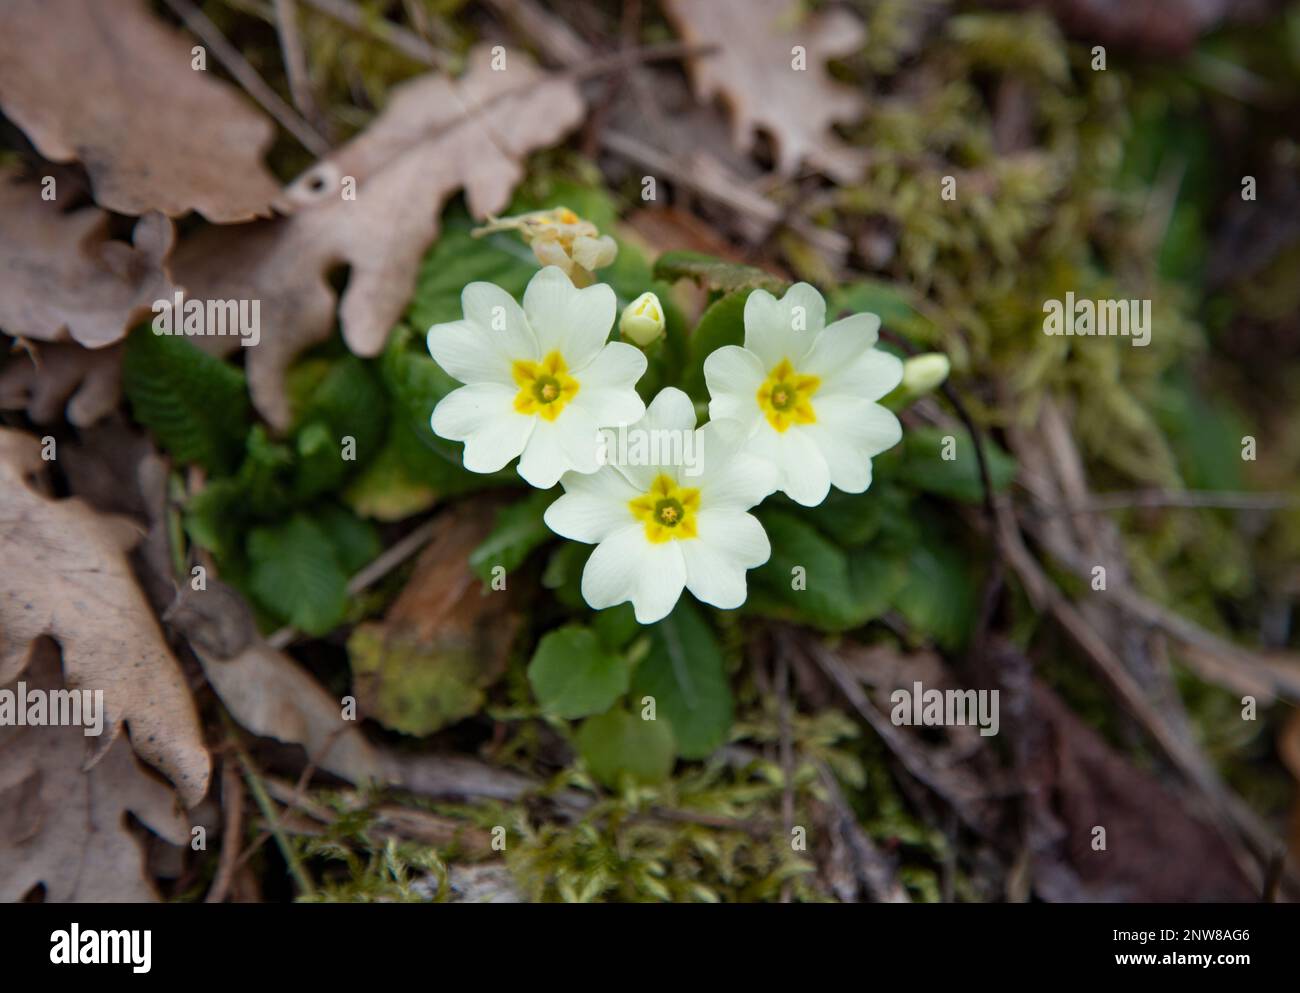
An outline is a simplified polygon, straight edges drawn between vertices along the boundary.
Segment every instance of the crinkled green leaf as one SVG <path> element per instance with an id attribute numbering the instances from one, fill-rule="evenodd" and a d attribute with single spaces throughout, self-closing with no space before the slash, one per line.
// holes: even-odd
<path id="1" fill-rule="evenodd" d="M 148 325 L 141 325 L 128 338 L 123 360 L 123 387 L 136 420 L 151 429 L 164 449 L 181 462 L 195 462 L 215 473 L 231 472 L 238 461 L 251 418 L 244 373 L 238 368 L 204 352 L 182 337 L 154 334 Z"/>

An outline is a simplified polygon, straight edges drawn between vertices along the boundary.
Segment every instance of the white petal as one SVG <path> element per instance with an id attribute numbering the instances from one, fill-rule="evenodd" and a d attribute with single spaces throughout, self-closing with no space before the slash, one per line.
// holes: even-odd
<path id="1" fill-rule="evenodd" d="M 779 301 L 764 290 L 754 290 L 747 299 L 744 313 L 745 347 L 757 355 L 765 371 L 769 371 L 784 358 L 789 358 L 797 368 L 825 323 L 825 301 L 817 291 L 807 283 L 796 283 Z"/>
<path id="2" fill-rule="evenodd" d="M 703 510 L 698 514 L 699 538 L 680 542 L 686 570 L 686 585 L 693 595 L 702 602 L 724 609 L 738 608 L 746 599 L 746 571 L 767 561 L 770 555 L 770 543 L 760 523 L 749 514 L 718 510 Z"/>
<path id="3" fill-rule="evenodd" d="M 461 298 L 465 319 L 486 330 L 500 352 L 509 360 L 522 359 L 535 361 L 540 358 L 536 337 L 528 324 L 522 308 L 509 293 L 492 283 L 474 282 L 464 288 Z"/>
<path id="4" fill-rule="evenodd" d="M 760 416 L 757 398 L 757 392 L 767 374 L 759 357 L 748 349 L 733 345 L 719 348 L 706 357 L 703 369 L 710 396 L 709 412 L 711 418 L 733 418 L 746 423 Z"/>
<path id="5" fill-rule="evenodd" d="M 661 454 L 670 449 L 685 455 L 688 436 L 693 441 L 696 416 L 693 402 L 685 393 L 674 387 L 665 387 L 653 398 L 643 417 L 624 430 L 629 455 L 634 456 L 640 451 L 652 453 L 657 449 Z M 645 464 L 618 464 L 619 469 L 639 492 L 646 492 L 659 473 L 665 473 L 675 480 L 679 478 L 684 465 L 667 463 L 662 458 Z"/>
<path id="6" fill-rule="evenodd" d="M 493 383 L 477 383 L 464 386 L 451 392 L 437 404 L 430 419 L 434 433 L 446 439 L 465 442 L 463 461 L 465 468 L 478 473 L 497 472 L 526 448 L 535 419 L 513 411 L 514 389 Z"/>
<path id="7" fill-rule="evenodd" d="M 777 432 L 763 421 L 745 446 L 749 452 L 772 463 L 779 474 L 778 488 L 797 503 L 806 506 L 818 506 L 829 492 L 830 482 L 829 468 L 817 445 L 801 425 L 793 425 L 783 433 Z"/>
<path id="8" fill-rule="evenodd" d="M 587 411 L 569 404 L 554 422 L 535 417 L 536 425 L 520 460 L 518 473 L 533 486 L 544 490 L 554 486 L 565 472 L 593 473 L 599 466 L 597 455 L 600 439 L 597 426 Z"/>
<path id="9" fill-rule="evenodd" d="M 737 452 L 719 464 L 713 460 L 706 435 L 703 458 L 706 471 L 700 482 L 693 484 L 688 474 L 682 475 L 682 482 L 687 485 L 699 485 L 703 507 L 744 510 L 756 505 L 778 488 L 780 477 L 778 470 L 771 462 L 746 452 Z"/>
<path id="10" fill-rule="evenodd" d="M 827 326 L 819 335 L 799 368 L 799 372 L 814 375 L 825 379 L 852 365 L 877 341 L 880 322 L 878 315 L 861 312 Z"/>
<path id="11" fill-rule="evenodd" d="M 663 429 L 689 431 L 695 428 L 697 421 L 694 404 L 684 392 L 674 387 L 667 387 L 660 390 L 648 407 L 645 417 L 638 422 L 638 426 Z"/>
<path id="12" fill-rule="evenodd" d="M 523 309 L 537 338 L 542 357 L 558 349 L 571 370 L 581 368 L 591 362 L 608 339 L 616 316 L 617 300 L 612 288 L 605 284 L 598 284 L 578 290 L 560 268 L 548 266 L 533 277 L 525 291 Z"/>
<path id="13" fill-rule="evenodd" d="M 814 399 L 814 407 L 821 396 L 838 394 L 850 395 L 872 401 L 879 400 L 897 387 L 902 380 L 904 368 L 902 361 L 891 354 L 872 347 L 851 364 L 824 378 L 820 389 Z"/>
<path id="14" fill-rule="evenodd" d="M 590 364 L 573 374 L 581 386 L 572 403 L 587 410 L 598 426 L 629 424 L 638 420 L 644 415 L 646 407 L 633 387 L 647 368 L 647 359 L 639 349 L 622 342 L 612 342 L 605 345 Z"/>
<path id="15" fill-rule="evenodd" d="M 872 477 L 871 458 L 892 447 L 902 439 L 901 425 L 894 414 L 882 406 L 856 397 L 836 396 L 815 402 L 817 422 L 803 428 L 817 446 L 829 468 L 831 484 L 846 492 L 859 494 L 869 487 Z"/>
<path id="16" fill-rule="evenodd" d="M 666 617 L 675 605 L 685 584 L 686 570 L 678 541 L 653 544 L 646 539 L 643 525 L 638 523 L 612 533 L 596 547 L 586 565 L 582 579 L 582 593 L 589 605 L 598 610 L 631 600 L 638 623 L 649 624 Z"/>
<path id="17" fill-rule="evenodd" d="M 547 526 L 560 536 L 586 543 L 599 543 L 615 531 L 636 522 L 628 503 L 640 495 L 621 474 L 611 467 L 604 467 L 591 474 L 566 473 L 561 481 L 566 493 L 549 506 L 544 516 Z"/>
<path id="18" fill-rule="evenodd" d="M 427 336 L 427 344 L 431 356 L 449 375 L 463 383 L 494 383 L 509 386 L 513 383 L 511 371 L 511 357 L 506 355 L 489 330 L 471 321 L 463 320 L 431 326 Z"/>

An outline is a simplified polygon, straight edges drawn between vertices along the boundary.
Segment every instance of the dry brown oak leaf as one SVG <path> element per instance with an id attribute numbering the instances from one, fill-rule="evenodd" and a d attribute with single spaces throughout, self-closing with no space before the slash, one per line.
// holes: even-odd
<path id="1" fill-rule="evenodd" d="M 89 350 L 73 343 L 30 344 L 24 349 L 17 349 L 0 363 L 0 410 L 25 410 L 35 424 L 50 424 L 65 416 L 70 423 L 81 428 L 89 427 L 117 408 L 120 392 L 123 345 L 119 344 L 105 349 Z"/>
<path id="2" fill-rule="evenodd" d="M 119 341 L 136 322 L 152 313 L 153 301 L 171 298 L 173 291 L 166 264 L 175 237 L 171 221 L 158 213 L 147 214 L 135 224 L 132 245 L 109 237 L 109 213 L 91 205 L 65 212 L 59 202 L 42 200 L 40 184 L 19 181 L 14 172 L 0 169 L 0 329 L 13 336 L 42 341 L 71 340 L 90 349 L 101 348 Z"/>
<path id="3" fill-rule="evenodd" d="M 104 749 L 127 725 L 133 749 L 173 783 L 186 807 L 195 805 L 206 792 L 211 767 L 195 707 L 179 665 L 168 649 L 147 601 L 132 573 L 127 553 L 141 537 L 141 530 L 123 517 L 98 513 L 80 499 L 53 500 L 34 490 L 26 479 L 43 468 L 42 446 L 36 438 L 11 429 L 0 429 L 0 686 L 12 681 L 26 669 L 34 641 L 47 634 L 61 644 L 67 680 L 72 687 L 103 691 L 105 715 Z"/>
<path id="4" fill-rule="evenodd" d="M 457 81 L 437 73 L 420 76 L 395 89 L 383 114 L 361 135 L 319 163 L 287 188 L 280 207 L 293 212 L 289 217 L 237 227 L 207 228 L 180 243 L 173 260 L 174 277 L 192 299 L 260 299 L 262 340 L 248 349 L 246 365 L 253 404 L 275 428 L 287 428 L 291 413 L 283 385 L 283 373 L 299 352 L 328 338 L 334 326 L 336 299 L 327 277 L 336 267 L 352 267 L 338 312 L 344 338 L 351 351 L 366 358 L 378 353 L 412 295 L 422 254 L 438 235 L 441 207 L 463 187 L 471 213 L 480 218 L 503 210 L 523 174 L 522 157 L 558 141 L 580 122 L 585 108 L 574 81 L 541 71 L 520 52 L 506 52 L 505 70 L 493 70 L 490 50 L 481 47 L 471 53 L 468 72 Z M 219 355 L 240 347 L 237 336 L 197 338 L 195 343 Z"/>
<path id="5" fill-rule="evenodd" d="M 846 184 L 861 179 L 866 155 L 842 142 L 830 130 L 833 123 L 858 120 L 865 110 L 866 98 L 853 88 L 833 80 L 824 66 L 827 61 L 857 52 L 866 40 L 862 23 L 846 10 L 832 9 L 801 20 L 799 3 L 789 0 L 664 0 L 665 10 L 679 35 L 690 44 L 716 46 L 712 53 L 695 56 L 688 65 L 693 87 L 701 102 L 721 95 L 731 115 L 733 143 L 742 151 L 751 152 L 760 129 L 768 134 L 773 144 L 778 174 L 793 175 L 803 163 L 814 167 Z"/>
<path id="6" fill-rule="evenodd" d="M 268 215 L 279 186 L 261 160 L 274 138 L 274 124 L 236 90 L 208 71 L 193 68 L 193 39 L 151 16 L 144 0 L 9 0 L 4 9 L 4 29 L 0 33 L 0 108 L 30 139 L 42 156 L 54 162 L 82 161 L 90 176 L 97 204 L 128 216 L 156 210 L 173 217 L 196 210 L 212 222 L 227 223 Z"/>
<path id="7" fill-rule="evenodd" d="M 140 765 L 124 739 L 115 741 L 92 768 L 86 770 L 87 743 L 95 741 L 76 726 L 0 726 L 0 903 L 15 903 L 42 885 L 46 903 L 150 902 L 159 899 L 145 872 L 145 854 L 128 821 L 128 813 L 171 844 L 184 845 L 190 838 L 190 826 L 178 810 L 174 793 Z M 63 690 L 57 647 L 43 638 L 23 678 L 28 690 Z"/>

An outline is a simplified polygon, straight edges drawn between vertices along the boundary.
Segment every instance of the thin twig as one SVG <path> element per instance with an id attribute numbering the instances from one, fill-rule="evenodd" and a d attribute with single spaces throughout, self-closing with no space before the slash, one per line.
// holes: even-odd
<path id="1" fill-rule="evenodd" d="M 347 594 L 353 596 L 363 591 L 415 554 L 432 538 L 438 527 L 438 519 L 434 518 L 417 527 L 356 573 L 349 581 L 346 587 Z M 267 638 L 267 644 L 278 650 L 282 650 L 295 640 L 299 633 L 294 626 L 286 626 L 279 629 Z"/>
<path id="2" fill-rule="evenodd" d="M 184 22 L 188 28 L 204 42 L 218 60 L 253 99 L 288 131 L 309 151 L 319 158 L 330 151 L 330 144 L 304 120 L 268 85 L 240 53 L 225 38 L 213 23 L 189 0 L 164 0 L 167 4 Z"/>
<path id="3" fill-rule="evenodd" d="M 383 18 L 377 18 L 369 15 L 350 0 L 303 0 L 312 8 L 351 29 L 385 43 L 417 62 L 446 71 L 450 68 L 450 63 L 443 55 L 414 33 Z"/>
<path id="4" fill-rule="evenodd" d="M 319 114 L 312 91 L 299 29 L 295 0 L 273 0 L 277 32 L 291 96 L 297 110 L 306 118 L 315 118 Z"/>
<path id="5" fill-rule="evenodd" d="M 234 737 L 232 732 L 232 743 L 244 772 L 245 780 L 289 869 L 297 884 L 301 895 L 308 896 L 314 892 L 314 886 L 301 861 L 281 826 L 273 803 L 247 753 Z"/>
<path id="6" fill-rule="evenodd" d="M 224 817 L 222 841 L 217 870 L 212 884 L 205 898 L 206 903 L 224 903 L 236 870 L 242 833 L 244 800 L 243 789 L 237 767 L 228 753 L 222 760 L 222 783 L 221 798 Z"/>
<path id="7" fill-rule="evenodd" d="M 1277 510 L 1300 506 L 1300 496 L 1278 492 L 1256 493 L 1233 491 L 1179 491 L 1156 489 L 1153 490 L 1119 491 L 1097 494 L 1085 503 L 1053 508 L 1044 508 L 1044 514 L 1079 514 L 1141 508 L 1168 508 L 1254 510 Z"/>

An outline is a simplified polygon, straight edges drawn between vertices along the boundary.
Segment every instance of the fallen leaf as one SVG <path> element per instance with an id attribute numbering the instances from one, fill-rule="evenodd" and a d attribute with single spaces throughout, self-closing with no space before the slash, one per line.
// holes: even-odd
<path id="1" fill-rule="evenodd" d="M 140 538 L 140 530 L 125 518 L 98 513 L 80 499 L 52 500 L 37 492 L 26 480 L 44 465 L 38 439 L 11 429 L 0 429 L 0 612 L 0 683 L 9 683 L 27 668 L 33 643 L 44 634 L 60 642 L 68 683 L 76 688 L 104 690 L 106 747 L 127 724 L 133 749 L 172 781 L 187 806 L 194 806 L 205 794 L 211 768 L 196 710 L 179 665 L 169 651 L 145 597 L 133 576 L 127 554 Z"/>
<path id="2" fill-rule="evenodd" d="M 231 659 L 222 659 L 200 647 L 195 649 L 209 682 L 236 721 L 254 734 L 301 746 L 314 765 L 358 785 L 373 783 L 399 785 L 423 795 L 491 798 L 512 801 L 540 785 L 527 777 L 462 755 L 392 753 L 370 743 L 356 723 L 342 718 L 342 701 L 329 695 L 302 666 L 285 654 L 256 641 Z"/>
<path id="3" fill-rule="evenodd" d="M 84 769 L 89 739 L 80 727 L 58 726 L 0 727 L 0 856 L 0 903 L 21 901 L 39 884 L 45 903 L 152 902 L 159 898 L 145 872 L 145 852 L 127 819 L 128 812 L 169 843 L 182 846 L 190 840 L 190 825 L 178 811 L 174 793 L 140 766 L 125 741 L 117 739 L 90 769 Z M 27 692 L 63 690 L 57 647 L 43 639 L 23 677 Z"/>
<path id="4" fill-rule="evenodd" d="M 1029 806 L 1029 839 L 1035 875 L 1034 886 L 1040 897 L 1048 901 L 1163 902 L 1222 902 L 1251 901 L 1258 898 L 1238 868 L 1225 841 L 1213 828 L 1191 816 L 1180 801 L 1152 776 L 1121 755 L 1069 710 L 1051 690 L 1036 680 L 1032 684 L 1030 714 L 1018 728 L 1017 750 L 1022 757 L 1021 779 Z M 1094 849 L 1095 828 L 1105 828 L 1105 850 Z"/>
<path id="5" fill-rule="evenodd" d="M 865 98 L 851 87 L 834 81 L 825 68 L 825 61 L 854 53 L 864 44 L 865 32 L 859 19 L 843 10 L 831 9 L 798 22 L 799 4 L 786 0 L 665 0 L 665 11 L 682 38 L 690 44 L 717 46 L 716 52 L 695 56 L 688 65 L 697 99 L 708 102 L 721 94 L 731 115 L 733 142 L 742 150 L 751 151 L 760 130 L 767 132 L 773 141 L 777 173 L 792 176 L 804 162 L 845 183 L 859 180 L 865 161 L 863 153 L 844 144 L 830 132 L 831 124 L 858 119 L 865 109 Z M 795 68 L 797 57 L 805 60 L 803 69 Z"/>
<path id="6" fill-rule="evenodd" d="M 119 341 L 138 320 L 151 314 L 153 301 L 171 298 L 173 291 L 165 265 L 175 235 L 170 221 L 156 212 L 137 221 L 131 245 L 109 237 L 109 213 L 91 205 L 65 212 L 57 201 L 43 201 L 39 184 L 21 181 L 13 170 L 0 170 L 0 329 L 13 336 L 42 341 L 72 340 L 89 348 L 101 348 Z"/>
<path id="7" fill-rule="evenodd" d="M 475 576 L 468 563 L 469 555 L 488 535 L 493 520 L 490 505 L 462 504 L 440 514 L 441 528 L 418 559 L 411 578 L 382 621 L 359 624 L 348 641 L 355 690 L 362 712 L 392 729 L 415 735 L 426 735 L 478 711 L 484 703 L 484 688 L 501 675 L 521 618 L 509 605 L 508 593 L 488 590 Z"/>
<path id="8" fill-rule="evenodd" d="M 523 174 L 522 157 L 559 139 L 579 123 L 585 106 L 574 82 L 539 71 L 521 52 L 508 52 L 505 72 L 492 70 L 490 50 L 483 46 L 471 53 L 468 72 L 457 81 L 436 73 L 418 77 L 395 89 L 386 111 L 360 136 L 319 163 L 287 188 L 280 205 L 293 213 L 287 218 L 237 227 L 207 228 L 179 244 L 174 261 L 175 277 L 193 299 L 260 299 L 262 332 L 261 344 L 248 348 L 247 369 L 253 404 L 274 427 L 287 427 L 291 407 L 283 385 L 283 373 L 299 352 L 328 338 L 334 328 L 336 299 L 328 279 L 334 269 L 351 266 L 338 317 L 347 346 L 360 357 L 376 356 L 412 295 L 422 254 L 438 235 L 441 207 L 463 187 L 471 213 L 479 219 L 503 209 Z M 220 355 L 238 348 L 237 337 L 206 337 L 197 342 Z"/>
<path id="9" fill-rule="evenodd" d="M 229 223 L 267 215 L 278 191 L 276 182 L 261 160 L 274 138 L 274 124 L 215 73 L 192 68 L 194 40 L 153 17 L 143 0 L 13 0 L 5 7 L 5 30 L 0 35 L 0 106 L 45 158 L 55 162 L 82 161 L 90 175 L 96 202 L 107 209 L 134 216 L 155 210 L 174 217 L 196 210 L 212 222 Z"/>
<path id="10" fill-rule="evenodd" d="M 0 410 L 25 410 L 35 424 L 50 424 L 64 416 L 76 427 L 89 427 L 115 409 L 119 401 L 121 388 L 122 345 L 92 350 L 73 344 L 45 343 L 27 345 L 25 349 L 16 349 L 0 369 Z"/>
<path id="11" fill-rule="evenodd" d="M 393 782 L 398 778 L 390 761 L 363 736 L 356 723 L 343 719 L 341 700 L 330 697 L 308 672 L 290 658 L 257 640 L 231 659 L 221 659 L 211 651 L 195 644 L 195 649 L 210 684 L 237 721 L 254 734 L 303 747 L 309 759 L 319 767 L 356 784 Z"/>

